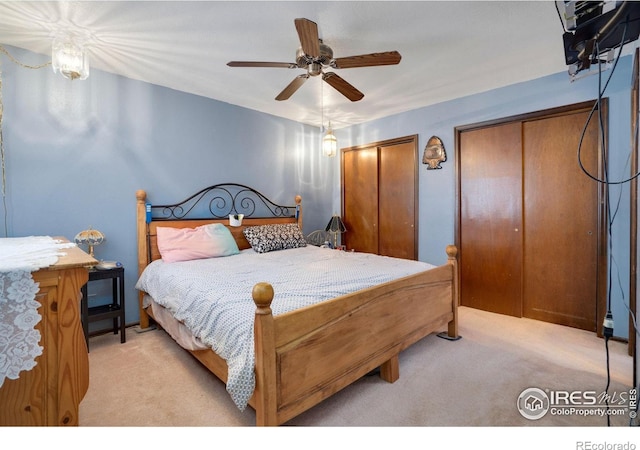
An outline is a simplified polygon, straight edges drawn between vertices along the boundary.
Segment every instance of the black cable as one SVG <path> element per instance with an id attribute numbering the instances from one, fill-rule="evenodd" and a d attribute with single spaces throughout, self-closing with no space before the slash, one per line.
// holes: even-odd
<path id="1" fill-rule="evenodd" d="M 608 396 L 608 391 L 610 387 L 610 363 L 608 343 L 613 334 L 613 319 L 611 311 L 612 303 L 613 264 L 612 233 L 613 224 L 619 210 L 621 200 L 622 190 L 621 191 L 614 211 L 612 213 L 609 186 L 623 184 L 628 182 L 640 176 L 640 172 L 625 180 L 612 182 L 609 179 L 608 151 L 607 141 L 604 131 L 604 119 L 601 104 L 604 94 L 612 78 L 621 56 L 625 41 L 628 27 L 628 17 L 624 29 L 619 51 L 606 83 L 602 87 L 602 62 L 600 52 L 599 42 L 595 40 L 596 56 L 598 63 L 598 93 L 596 101 L 589 114 L 585 124 L 579 141 L 577 158 L 580 168 L 588 177 L 604 186 L 605 206 L 608 219 L 608 249 L 609 257 L 607 299 L 607 311 L 603 325 L 603 333 L 605 342 L 606 362 L 606 373 L 607 381 L 605 389 L 605 401 L 607 413 L 607 426 L 610 426 L 610 408 Z M 602 150 L 603 179 L 593 175 L 584 167 L 581 158 L 581 150 L 588 126 L 597 108 L 598 112 L 598 121 Z M 637 123 L 633 133 L 637 136 Z M 637 333 L 637 328 L 634 321 L 635 332 Z M 630 159 L 630 154 L 627 163 Z"/>
<path id="2" fill-rule="evenodd" d="M 625 27 L 622 38 L 619 52 L 616 58 L 606 83 L 602 89 L 601 86 L 601 64 L 598 44 L 596 42 L 597 56 L 599 64 L 599 84 L 597 101 L 590 112 L 582 132 L 578 147 L 578 162 L 581 169 L 588 177 L 597 182 L 609 185 L 617 185 L 627 183 L 639 177 L 640 175 L 640 171 L 626 179 L 617 181 L 610 181 L 607 179 L 601 179 L 591 174 L 584 166 L 581 159 L 581 155 L 582 143 L 584 139 L 588 125 L 597 108 L 599 111 L 599 117 L 601 130 L 604 130 L 601 114 L 600 102 L 612 78 L 622 53 L 628 25 L 628 22 L 625 22 Z M 601 137 L 602 141 L 603 149 L 607 147 L 604 141 L 604 132 Z M 635 134 L 637 138 L 638 128 L 638 123 L 636 123 Z"/>
<path id="3" fill-rule="evenodd" d="M 601 100 L 614 73 L 622 53 L 622 51 L 624 44 L 621 44 L 619 52 L 615 60 L 608 78 L 603 88 L 601 86 L 601 78 L 602 70 L 599 70 L 599 83 L 598 96 L 596 102 L 590 112 L 584 127 L 579 141 L 578 150 L 578 162 L 581 169 L 589 178 L 602 184 L 611 185 L 625 184 L 640 176 L 640 172 L 638 172 L 632 176 L 626 179 L 618 181 L 609 181 L 607 176 L 605 180 L 593 175 L 585 168 L 582 162 L 581 157 L 582 144 L 587 130 L 588 125 L 594 114 L 597 108 L 599 111 L 599 118 L 601 130 L 604 130 L 603 123 L 602 114 L 600 106 Z M 601 137 L 602 141 L 603 149 L 606 149 L 606 145 L 603 132 Z M 624 42 L 626 31 L 626 26 L 622 41 Z"/>
<path id="4" fill-rule="evenodd" d="M 600 30 L 598 30 L 591 40 L 597 45 L 602 40 L 606 39 L 611 32 L 619 25 L 619 19 L 626 11 L 630 4 L 628 1 L 624 1 L 607 23 L 604 24 Z M 583 49 L 579 53 L 577 58 L 582 61 L 585 57 L 585 53 L 589 47 L 589 45 L 585 45 Z M 629 20 L 629 16 L 627 15 L 625 23 L 625 35 L 626 33 L 626 29 Z M 624 43 L 624 37 L 623 35 L 622 43 Z M 587 58 L 591 55 L 586 55 Z"/>
<path id="5" fill-rule="evenodd" d="M 597 60 L 599 64 L 598 93 L 597 100 L 589 114 L 580 139 L 578 149 L 578 160 L 581 170 L 589 177 L 595 181 L 604 184 L 606 205 L 608 218 L 609 254 L 609 278 L 607 306 L 607 312 L 603 326 L 603 332 L 605 343 L 607 381 L 605 391 L 605 402 L 607 410 L 607 426 L 610 426 L 608 390 L 610 386 L 610 364 L 608 343 L 613 334 L 613 320 L 611 312 L 612 268 L 614 261 L 612 249 L 612 232 L 613 224 L 619 210 L 623 190 L 620 190 L 615 210 L 612 215 L 610 205 L 609 186 L 628 183 L 640 176 L 640 171 L 627 179 L 613 182 L 609 181 L 607 155 L 607 145 L 604 134 L 604 121 L 602 115 L 601 100 L 614 72 L 621 55 L 625 42 L 630 17 L 627 16 L 619 51 L 611 72 L 603 89 L 602 86 L 602 71 L 598 39 L 602 38 L 602 34 L 609 34 L 616 27 L 610 28 L 615 21 L 611 20 L 598 33 L 594 39 L 597 53 Z M 590 174 L 583 165 L 581 159 L 581 149 L 587 127 L 595 111 L 598 107 L 598 116 L 599 126 L 602 131 L 601 135 L 603 152 L 602 157 L 604 176 L 603 180 Z M 628 331 L 640 336 L 634 312 L 630 308 L 624 301 L 624 294 L 618 270 L 618 283 L 622 294 L 623 302 L 633 321 L 633 330 Z M 633 142 L 637 142 L 639 135 L 639 120 L 634 123 Z M 637 414 L 639 406 L 637 400 L 634 409 L 636 416 L 630 416 L 629 426 L 632 426 Z M 624 2 L 620 9 L 614 17 L 621 17 L 620 13 L 628 3 Z M 631 151 L 626 164 L 628 167 L 631 156 Z M 556 10 L 559 11 L 556 3 Z M 640 387 L 636 391 L 636 396 Z"/>
<path id="6" fill-rule="evenodd" d="M 608 348 L 609 337 L 605 337 L 605 347 L 606 357 L 607 377 L 607 381 L 605 389 L 605 397 L 604 395 L 605 400 L 607 415 L 606 413 L 607 421 L 607 426 L 610 426 L 610 416 L 609 397 L 608 392 L 610 385 L 609 357 L 609 346 Z"/>
<path id="7" fill-rule="evenodd" d="M 607 381 L 605 389 L 605 398 L 607 426 L 610 426 L 610 409 L 608 396 L 608 392 L 610 385 L 610 366 L 608 342 L 613 333 L 613 319 L 611 310 L 612 296 L 612 277 L 613 273 L 612 266 L 613 251 L 612 244 L 613 239 L 612 232 L 614 215 L 612 215 L 610 202 L 609 183 L 608 147 L 604 134 L 604 122 L 601 105 L 601 101 L 607 86 L 612 77 L 622 52 L 622 47 L 626 32 L 626 25 L 623 34 L 622 43 L 616 61 L 608 78 L 604 88 L 602 88 L 602 67 L 600 61 L 598 67 L 598 95 L 597 99 L 598 111 L 598 121 L 600 128 L 603 148 L 602 155 L 603 173 L 605 181 L 604 187 L 605 205 L 608 218 L 608 252 L 609 256 L 608 273 L 607 304 L 607 310 L 603 327 L 603 333 L 605 342 L 606 364 L 606 371 Z M 598 43 L 596 41 L 596 53 L 599 62 L 600 60 L 600 51 Z M 610 325 L 607 321 L 611 320 Z"/>

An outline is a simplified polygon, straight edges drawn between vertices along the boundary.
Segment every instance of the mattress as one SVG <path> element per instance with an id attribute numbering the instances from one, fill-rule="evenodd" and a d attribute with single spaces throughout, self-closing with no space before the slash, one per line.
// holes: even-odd
<path id="1" fill-rule="evenodd" d="M 251 294 L 254 285 L 259 282 L 269 282 L 274 288 L 274 297 L 271 307 L 274 316 L 433 268 L 429 263 L 363 253 L 349 252 L 307 246 L 298 248 L 262 253 L 249 249 L 232 256 L 171 263 L 156 260 L 147 266 L 136 284 L 136 288 L 150 295 L 156 303 L 164 308 L 189 331 L 197 343 L 211 348 L 228 363 L 227 391 L 239 409 L 244 410 L 255 388 L 253 323 L 256 309 Z"/>

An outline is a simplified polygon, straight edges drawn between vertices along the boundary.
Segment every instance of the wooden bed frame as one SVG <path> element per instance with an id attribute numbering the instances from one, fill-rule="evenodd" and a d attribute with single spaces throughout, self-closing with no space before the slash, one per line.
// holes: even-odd
<path id="1" fill-rule="evenodd" d="M 456 247 L 451 245 L 446 248 L 448 263 L 433 269 L 274 317 L 270 307 L 274 290 L 269 283 L 258 283 L 252 291 L 256 307 L 254 327 L 256 388 L 249 404 L 255 409 L 257 425 L 278 425 L 286 422 L 379 367 L 381 378 L 392 383 L 399 378 L 399 353 L 427 335 L 447 329 L 448 338 L 458 338 L 457 319 L 458 298 Z M 241 232 L 245 226 L 268 223 L 297 223 L 302 228 L 301 198 L 297 195 L 294 206 L 277 206 L 252 188 L 236 184 L 213 185 L 182 202 L 171 205 L 149 205 L 145 190 L 136 191 L 139 275 L 151 261 L 160 258 L 156 240 L 157 226 L 184 228 L 194 227 L 208 223 L 228 223 L 228 214 L 237 212 L 246 214 L 241 227 L 229 227 L 241 249 L 251 248 Z M 225 361 L 211 350 L 188 350 L 225 384 L 227 379 L 227 366 Z M 203 202 L 207 196 L 214 196 L 208 203 L 229 209 L 223 213 L 212 212 L 213 218 L 186 219 L 193 203 Z M 253 216 L 256 201 L 264 203 L 274 217 L 258 218 Z M 148 328 L 151 311 L 142 307 L 143 291 L 140 296 L 140 327 Z M 257 195 L 257 200 L 246 201 L 245 195 Z M 224 195 L 216 194 L 222 188 Z"/>

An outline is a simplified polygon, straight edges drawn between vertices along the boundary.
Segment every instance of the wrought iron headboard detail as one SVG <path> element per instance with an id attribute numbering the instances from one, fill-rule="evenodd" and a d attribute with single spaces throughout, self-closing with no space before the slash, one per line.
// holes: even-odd
<path id="1" fill-rule="evenodd" d="M 286 217 L 294 217 L 298 220 L 299 212 L 299 206 L 287 206 L 275 204 L 264 195 L 252 188 L 241 184 L 231 183 L 224 183 L 210 186 L 182 201 L 172 205 L 161 205 L 147 204 L 147 223 L 152 221 L 175 220 L 223 219 L 232 214 L 243 214 L 245 218 Z M 188 216 L 193 213 L 193 217 Z"/>

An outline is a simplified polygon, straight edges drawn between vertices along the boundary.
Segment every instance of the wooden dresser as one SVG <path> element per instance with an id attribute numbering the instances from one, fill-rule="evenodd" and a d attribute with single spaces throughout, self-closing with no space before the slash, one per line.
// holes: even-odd
<path id="1" fill-rule="evenodd" d="M 79 422 L 78 411 L 79 404 L 86 394 L 89 383 L 89 370 L 88 353 L 81 323 L 80 304 L 81 288 L 88 280 L 88 267 L 95 265 L 97 261 L 77 247 L 64 249 L 66 256 L 60 257 L 57 263 L 33 273 L 33 280 L 39 284 L 39 291 L 35 299 L 42 305 L 38 310 L 43 319 L 35 327 L 40 331 L 43 350 L 42 354 L 36 358 L 36 365 L 32 370 L 20 372 L 18 380 L 5 379 L 0 392 L 0 426 L 7 426 L 77 426 Z"/>

